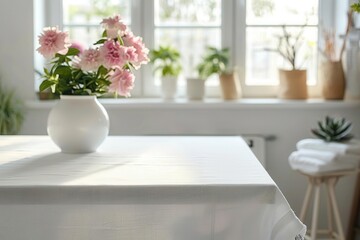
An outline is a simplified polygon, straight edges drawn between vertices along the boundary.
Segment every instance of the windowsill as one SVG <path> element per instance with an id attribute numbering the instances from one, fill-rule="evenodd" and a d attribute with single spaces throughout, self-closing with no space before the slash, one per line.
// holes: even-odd
<path id="1" fill-rule="evenodd" d="M 138 109 L 144 108 L 177 109 L 249 109 L 260 109 L 264 108 L 279 109 L 308 109 L 341 108 L 360 108 L 360 100 L 332 100 L 332 101 L 320 99 L 294 100 L 286 100 L 273 98 L 269 99 L 248 98 L 237 99 L 239 100 L 226 101 L 218 98 L 208 98 L 201 101 L 190 101 L 186 99 L 166 100 L 159 98 L 130 98 L 126 99 L 98 99 L 106 109 L 127 109 L 131 108 Z M 49 109 L 53 107 L 58 100 L 47 100 L 43 101 L 37 100 L 30 100 L 25 103 L 28 109 Z"/>

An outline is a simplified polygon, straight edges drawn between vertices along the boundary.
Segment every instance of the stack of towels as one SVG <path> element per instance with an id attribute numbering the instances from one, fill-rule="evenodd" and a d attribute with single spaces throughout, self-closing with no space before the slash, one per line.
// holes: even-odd
<path id="1" fill-rule="evenodd" d="M 300 170 L 304 172 L 311 173 L 319 173 L 333 171 L 348 170 L 357 168 L 359 164 L 360 160 L 360 140 L 352 140 L 346 143 L 326 142 L 320 139 L 303 139 L 296 144 L 297 151 L 293 152 L 289 157 L 289 162 L 292 169 L 296 170 Z"/>

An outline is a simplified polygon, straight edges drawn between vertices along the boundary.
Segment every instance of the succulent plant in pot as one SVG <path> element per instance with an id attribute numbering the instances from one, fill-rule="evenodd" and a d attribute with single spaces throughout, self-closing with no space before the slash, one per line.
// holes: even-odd
<path id="1" fill-rule="evenodd" d="M 340 119 L 336 119 L 328 116 L 327 115 L 324 121 L 319 121 L 318 124 L 319 129 L 313 129 L 311 130 L 314 135 L 327 142 L 344 142 L 349 140 L 353 138 L 353 135 L 349 132 L 351 132 L 351 123 L 345 120 L 345 118 Z"/>
<path id="2" fill-rule="evenodd" d="M 180 61 L 180 54 L 178 50 L 174 47 L 170 46 L 160 46 L 156 49 L 152 49 L 150 52 L 150 58 L 151 62 L 154 66 L 154 70 L 155 74 L 158 74 L 161 78 L 162 94 L 164 99 L 172 99 L 176 97 L 177 89 L 177 85 L 178 77 L 182 70 L 182 67 Z"/>

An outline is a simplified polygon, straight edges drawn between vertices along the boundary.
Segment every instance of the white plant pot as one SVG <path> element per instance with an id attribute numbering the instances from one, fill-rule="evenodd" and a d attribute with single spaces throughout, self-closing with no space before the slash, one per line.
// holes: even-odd
<path id="1" fill-rule="evenodd" d="M 187 78 L 187 96 L 189 100 L 203 100 L 205 95 L 205 81 L 204 79 L 196 78 Z"/>
<path id="2" fill-rule="evenodd" d="M 164 99 L 173 99 L 176 97 L 177 93 L 177 77 L 172 77 L 166 76 L 168 77 L 162 77 L 161 79 L 161 83 L 162 95 Z"/>
<path id="3" fill-rule="evenodd" d="M 85 153 L 94 152 L 107 137 L 109 130 L 109 117 L 104 107 L 100 104 L 95 96 L 77 96 L 61 95 L 58 103 L 54 106 L 49 115 L 47 129 L 48 134 L 55 144 L 65 153 Z"/>

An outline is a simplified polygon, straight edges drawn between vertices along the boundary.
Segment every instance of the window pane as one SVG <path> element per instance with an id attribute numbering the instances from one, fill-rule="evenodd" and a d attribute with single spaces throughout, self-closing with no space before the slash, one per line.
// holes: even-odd
<path id="1" fill-rule="evenodd" d="M 155 25 L 198 25 L 210 25 L 214 26 L 215 25 L 219 26 L 221 23 L 221 0 L 155 0 Z"/>
<path id="2" fill-rule="evenodd" d="M 63 0 L 63 17 L 64 25 L 75 24 L 99 24 L 103 18 L 113 16 L 117 14 L 120 14 L 126 23 L 129 24 L 131 19 L 130 8 L 131 1 L 129 0 L 73 0 Z"/>
<path id="3" fill-rule="evenodd" d="M 219 28 L 211 29 L 206 29 L 202 28 L 190 29 L 178 28 L 176 29 L 155 29 L 155 47 L 158 47 L 160 45 L 170 45 L 175 47 L 179 49 L 182 58 L 183 74 L 184 77 L 197 76 L 196 72 L 195 67 L 200 61 L 201 57 L 203 54 L 206 46 L 221 47 L 221 31 Z M 208 79 L 211 81 L 208 81 L 210 85 L 212 80 Z"/>
<path id="4" fill-rule="evenodd" d="M 277 35 L 278 36 L 283 34 L 281 27 L 269 27 L 265 28 L 261 27 L 248 27 L 246 33 L 246 85 L 278 85 L 278 68 L 286 68 L 290 69 L 291 65 L 286 61 L 276 52 L 264 50 L 267 49 L 277 49 L 278 41 Z M 297 66 L 308 71 L 308 84 L 315 84 L 316 80 L 317 54 L 317 27 L 307 27 L 303 29 L 303 33 L 301 39 L 303 43 L 299 49 L 297 58 Z M 293 36 L 295 36 L 301 31 L 301 27 L 286 28 L 289 33 Z"/>
<path id="5" fill-rule="evenodd" d="M 69 32 L 69 36 L 72 41 L 78 43 L 85 44 L 87 49 L 88 45 L 91 45 L 97 41 L 101 36 L 103 30 L 102 28 L 93 26 L 94 27 L 88 26 L 90 27 L 64 27 L 64 30 Z"/>
<path id="6" fill-rule="evenodd" d="M 287 0 L 246 0 L 247 7 L 246 22 L 251 25 L 294 25 L 301 25 L 306 23 L 314 25 L 318 24 L 318 0 L 303 0 L 299 1 Z"/>

